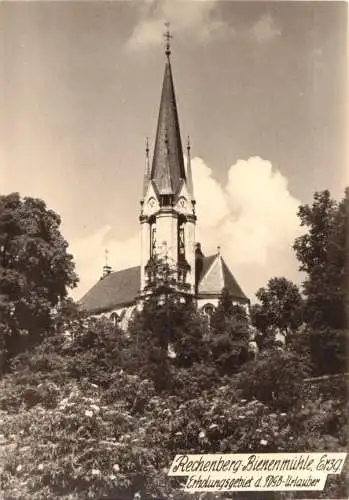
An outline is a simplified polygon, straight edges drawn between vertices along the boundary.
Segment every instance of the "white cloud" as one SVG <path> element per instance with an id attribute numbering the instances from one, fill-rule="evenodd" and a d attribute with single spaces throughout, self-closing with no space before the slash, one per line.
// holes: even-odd
<path id="1" fill-rule="evenodd" d="M 139 265 L 140 253 L 140 242 L 138 233 L 133 237 L 122 241 L 112 240 L 109 238 L 112 228 L 111 226 L 104 226 L 94 233 L 86 237 L 73 240 L 68 251 L 73 254 L 76 265 L 76 269 L 80 280 L 78 287 L 72 292 L 72 296 L 78 299 L 91 287 L 92 287 L 101 276 L 103 267 L 106 263 L 105 258 L 105 250 L 108 250 L 108 264 L 115 270 L 123 269 L 135 265 Z"/>
<path id="2" fill-rule="evenodd" d="M 171 30 L 175 32 L 177 37 L 183 33 L 190 35 L 200 42 L 204 43 L 210 40 L 214 37 L 224 37 L 234 31 L 224 20 L 220 19 L 217 6 L 217 1 L 212 1 L 198 0 L 194 1 L 170 0 L 148 0 L 142 4 L 139 21 L 134 28 L 131 36 L 127 43 L 127 48 L 133 50 L 139 50 L 159 45 L 163 42 L 164 23 L 170 22 Z"/>
<path id="3" fill-rule="evenodd" d="M 256 22 L 251 29 L 250 32 L 252 38 L 261 43 L 270 41 L 281 35 L 281 31 L 276 27 L 274 20 L 270 14 L 263 14 Z"/>
<path id="4" fill-rule="evenodd" d="M 215 253 L 219 244 L 224 258 L 246 293 L 252 297 L 259 287 L 265 285 L 268 279 L 274 276 L 284 276 L 296 280 L 300 278 L 297 269 L 297 263 L 291 247 L 295 238 L 301 231 L 297 215 L 297 210 L 300 202 L 290 194 L 286 177 L 272 167 L 271 163 L 258 157 L 253 157 L 246 160 L 240 160 L 229 168 L 227 183 L 223 188 L 212 176 L 212 171 L 201 158 L 193 158 L 192 164 L 198 220 L 196 241 L 200 241 L 205 254 Z M 104 248 L 108 247 L 110 254 L 110 263 L 115 270 L 140 263 L 139 235 L 124 241 L 107 241 L 111 227 L 105 227 L 96 233 L 72 243 L 72 250 L 76 258 L 77 270 L 82 280 L 76 295 L 81 296 L 98 278 L 103 265 Z"/>
<path id="5" fill-rule="evenodd" d="M 251 28 L 244 26 L 238 26 L 234 27 L 224 19 L 219 9 L 219 0 L 145 0 L 137 4 L 139 8 L 139 18 L 126 45 L 127 49 L 134 50 L 142 50 L 163 44 L 163 35 L 166 21 L 170 23 L 172 31 L 178 36 L 185 34 L 200 43 L 206 43 L 214 39 L 224 39 L 231 36 L 241 40 L 249 39 L 258 43 L 268 43 L 282 34 L 274 19 L 270 13 L 264 13 L 255 21 Z"/>
<path id="6" fill-rule="evenodd" d="M 222 255 L 247 294 L 251 296 L 273 276 L 285 275 L 291 279 L 299 280 L 298 266 L 291 246 L 296 238 L 301 232 L 297 212 L 300 202 L 290 194 L 286 178 L 272 167 L 271 163 L 258 157 L 253 157 L 246 160 L 240 160 L 229 168 L 226 187 L 221 186 L 211 177 L 211 171 L 206 165 L 202 166 L 202 160 L 193 160 L 193 174 L 197 195 L 198 217 L 198 236 L 201 240 L 203 249 L 208 253 L 215 252 L 217 245 L 221 246 Z M 207 176 L 215 184 L 213 189 L 204 189 Z"/>

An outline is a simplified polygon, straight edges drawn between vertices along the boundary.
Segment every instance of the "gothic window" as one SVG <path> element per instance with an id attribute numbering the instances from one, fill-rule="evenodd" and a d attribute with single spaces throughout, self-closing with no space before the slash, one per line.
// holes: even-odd
<path id="1" fill-rule="evenodd" d="M 203 307 L 203 313 L 209 317 L 211 317 L 213 315 L 215 307 L 211 304 L 209 303 Z"/>
<path id="2" fill-rule="evenodd" d="M 214 315 L 215 307 L 210 303 L 206 304 L 202 309 L 202 310 L 207 319 L 207 323 L 210 330 L 211 324 L 211 320 L 213 313 Z"/>
<path id="3" fill-rule="evenodd" d="M 127 309 L 123 309 L 120 313 L 119 320 L 122 321 L 124 319 Z"/>
<path id="4" fill-rule="evenodd" d="M 185 227 L 183 222 L 180 222 L 178 226 L 178 259 L 181 260 L 185 260 Z"/>
<path id="5" fill-rule="evenodd" d="M 150 227 L 150 257 L 154 257 L 156 252 L 156 228 L 155 224 L 152 224 Z"/>
<path id="6" fill-rule="evenodd" d="M 114 326 L 116 326 L 119 320 L 118 314 L 115 312 L 113 312 L 110 317 L 111 321 L 113 322 Z"/>

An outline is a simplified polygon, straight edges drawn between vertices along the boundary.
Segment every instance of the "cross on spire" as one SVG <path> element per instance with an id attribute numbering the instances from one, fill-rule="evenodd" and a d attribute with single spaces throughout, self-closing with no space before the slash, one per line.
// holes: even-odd
<path id="1" fill-rule="evenodd" d="M 165 26 L 166 30 L 164 34 L 165 46 L 165 53 L 167 57 L 169 57 L 171 53 L 171 40 L 173 37 L 173 36 L 170 31 L 170 23 L 166 21 Z"/>
<path id="2" fill-rule="evenodd" d="M 109 250 L 107 249 L 105 249 L 105 266 L 108 267 L 109 267 Z"/>

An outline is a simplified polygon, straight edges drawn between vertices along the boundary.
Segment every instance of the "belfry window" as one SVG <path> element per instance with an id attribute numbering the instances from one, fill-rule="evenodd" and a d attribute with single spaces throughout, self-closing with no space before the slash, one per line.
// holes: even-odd
<path id="1" fill-rule="evenodd" d="M 184 222 L 179 222 L 178 225 L 178 260 L 181 261 L 181 260 L 185 260 L 185 226 Z"/>
<path id="2" fill-rule="evenodd" d="M 162 207 L 171 206 L 173 201 L 172 196 L 173 195 L 161 195 L 160 198 L 160 206 Z"/>
<path id="3" fill-rule="evenodd" d="M 154 257 L 156 253 L 156 227 L 154 223 L 150 225 L 150 257 Z"/>

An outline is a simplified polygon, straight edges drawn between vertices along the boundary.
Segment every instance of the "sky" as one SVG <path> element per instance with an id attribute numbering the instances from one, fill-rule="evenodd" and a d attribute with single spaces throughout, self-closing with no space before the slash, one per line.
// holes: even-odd
<path id="1" fill-rule="evenodd" d="M 261 2 L 150 0 L 142 1 L 127 0 L 110 2 L 0 2 L 0 193 L 14 192 L 41 198 L 62 217 L 62 232 L 75 259 L 80 283 L 73 296 L 79 298 L 100 278 L 107 248 L 113 270 L 139 264 L 139 203 L 142 191 L 146 136 L 153 147 L 165 60 L 163 44 L 164 23 L 169 20 L 173 36 L 171 60 L 183 143 L 190 134 L 194 182 L 198 216 L 197 239 L 206 255 L 217 252 L 217 246 L 243 289 L 250 297 L 273 276 L 285 276 L 297 282 L 302 280 L 291 246 L 295 238 L 301 234 L 297 212 L 299 204 L 311 202 L 314 191 L 329 189 L 335 198 L 341 198 L 349 181 L 346 149 L 347 25 L 347 4 L 343 2 Z"/>

